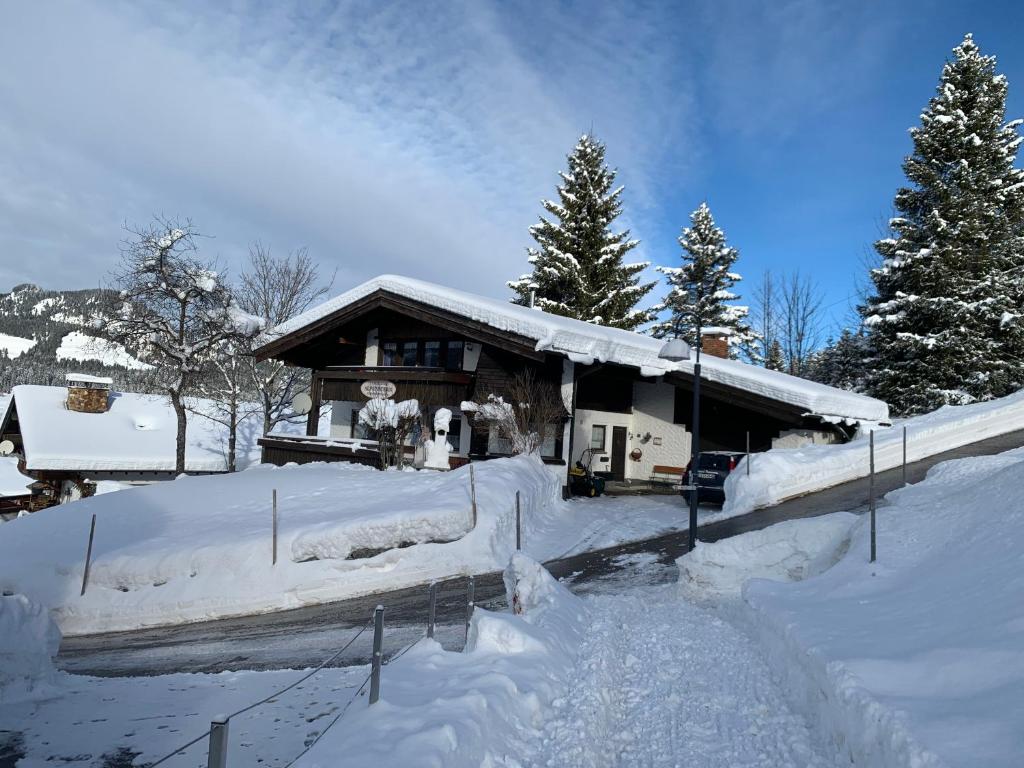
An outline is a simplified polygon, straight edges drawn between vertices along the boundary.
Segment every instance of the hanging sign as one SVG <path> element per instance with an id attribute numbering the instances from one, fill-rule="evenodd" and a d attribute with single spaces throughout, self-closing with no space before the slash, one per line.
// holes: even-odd
<path id="1" fill-rule="evenodd" d="M 396 391 L 396 387 L 394 383 L 386 380 L 367 380 L 361 384 L 360 389 L 363 395 L 370 399 L 387 399 L 393 397 Z"/>

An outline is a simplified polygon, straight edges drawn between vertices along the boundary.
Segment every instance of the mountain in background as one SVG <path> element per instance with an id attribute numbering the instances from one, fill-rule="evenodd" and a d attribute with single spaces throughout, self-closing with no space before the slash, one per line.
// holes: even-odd
<path id="1" fill-rule="evenodd" d="M 63 385 L 66 373 L 73 372 L 112 377 L 115 388 L 125 391 L 146 392 L 158 391 L 149 367 L 135 359 L 122 348 L 97 337 L 93 328 L 93 319 L 113 299 L 113 292 L 105 289 L 50 291 L 31 284 L 23 284 L 0 296 L 0 393 L 20 384 Z"/>

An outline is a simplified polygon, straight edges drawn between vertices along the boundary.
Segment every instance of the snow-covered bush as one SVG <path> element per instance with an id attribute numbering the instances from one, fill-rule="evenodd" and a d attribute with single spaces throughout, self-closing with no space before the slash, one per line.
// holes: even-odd
<path id="1" fill-rule="evenodd" d="M 373 398 L 360 410 L 358 416 L 359 422 L 365 425 L 379 446 L 381 469 L 392 467 L 401 468 L 404 464 L 404 446 L 409 435 L 420 419 L 420 409 L 419 402 L 413 399 L 396 402 L 390 399 Z"/>
<path id="2" fill-rule="evenodd" d="M 473 414 L 474 427 L 488 431 L 494 430 L 511 445 L 511 452 L 516 455 L 532 454 L 538 451 L 552 428 L 565 418 L 565 409 L 556 387 L 549 382 L 538 380 L 532 370 L 516 373 L 509 386 L 508 398 L 491 393 L 483 404 L 465 400 L 459 407 L 464 413 Z"/>

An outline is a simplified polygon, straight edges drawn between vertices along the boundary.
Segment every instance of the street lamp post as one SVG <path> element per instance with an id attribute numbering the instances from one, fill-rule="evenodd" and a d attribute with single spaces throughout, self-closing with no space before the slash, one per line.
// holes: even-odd
<path id="1" fill-rule="evenodd" d="M 690 491 L 689 498 L 689 524 L 688 551 L 692 551 L 696 542 L 697 516 L 698 507 L 697 468 L 700 451 L 700 390 L 701 368 L 700 360 L 701 344 L 701 330 L 699 320 L 696 329 L 696 352 L 694 368 L 691 460 L 689 478 Z M 690 359 L 690 347 L 681 339 L 677 337 L 664 345 L 659 353 L 659 358 L 674 362 Z"/>

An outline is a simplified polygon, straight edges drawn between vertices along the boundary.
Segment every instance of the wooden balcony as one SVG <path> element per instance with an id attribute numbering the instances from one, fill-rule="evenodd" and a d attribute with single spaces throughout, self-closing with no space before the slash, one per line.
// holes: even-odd
<path id="1" fill-rule="evenodd" d="M 395 400 L 415 398 L 432 405 L 456 405 L 469 397 L 475 374 L 459 371 L 449 371 L 442 368 L 418 366 L 413 367 L 397 366 L 339 366 L 319 370 L 314 373 L 314 391 L 319 390 L 321 400 L 348 401 L 361 401 L 367 399 L 362 394 L 360 388 L 363 382 L 373 380 L 391 381 L 396 387 Z"/>

